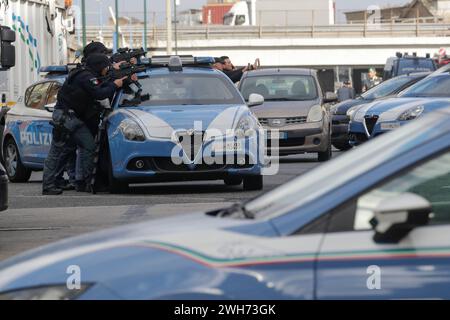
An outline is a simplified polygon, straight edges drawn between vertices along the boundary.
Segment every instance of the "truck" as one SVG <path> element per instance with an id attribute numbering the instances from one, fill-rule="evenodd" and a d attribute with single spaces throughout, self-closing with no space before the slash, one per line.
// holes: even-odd
<path id="1" fill-rule="evenodd" d="M 335 0 L 320 0 L 310 1 L 288 0 L 246 0 L 236 2 L 224 16 L 223 21 L 223 25 L 234 26 L 299 26 L 324 25 L 331 25 L 335 23 Z"/>
<path id="2" fill-rule="evenodd" d="M 0 96 L 6 95 L 8 105 L 12 106 L 23 101 L 25 90 L 33 83 L 40 79 L 40 67 L 48 65 L 63 65 L 68 63 L 68 39 L 74 31 L 73 18 L 68 13 L 73 1 L 65 0 L 10 0 L 0 2 L 0 25 L 8 27 L 16 34 L 15 50 L 16 54 L 16 66 L 8 71 L 0 72 Z"/>
<path id="3" fill-rule="evenodd" d="M 428 54 L 424 57 L 419 57 L 415 52 L 411 55 L 407 52 L 403 54 L 397 51 L 396 56 L 388 58 L 385 65 L 383 75 L 383 81 L 395 77 L 402 75 L 413 73 L 422 72 L 431 72 L 436 70 L 437 66 L 434 60 L 432 59 L 430 54 Z"/>

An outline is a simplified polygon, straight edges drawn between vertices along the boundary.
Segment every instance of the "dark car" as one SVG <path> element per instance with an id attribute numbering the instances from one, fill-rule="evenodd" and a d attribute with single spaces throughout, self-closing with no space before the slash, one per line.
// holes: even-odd
<path id="1" fill-rule="evenodd" d="M 417 72 L 432 72 L 436 70 L 437 66 L 433 59 L 427 53 L 426 57 L 418 57 L 416 53 L 413 53 L 413 55 L 398 53 L 397 53 L 395 57 L 388 58 L 384 68 L 383 80 L 385 80 L 402 75 Z"/>
<path id="2" fill-rule="evenodd" d="M 3 211 L 7 209 L 8 203 L 8 179 L 5 171 L 0 161 L 0 211 Z"/>
<path id="3" fill-rule="evenodd" d="M 395 95 L 419 81 L 423 79 L 431 73 L 427 72 L 422 72 L 420 73 L 414 73 L 393 78 L 383 82 L 367 91 L 355 99 L 344 101 L 331 107 L 332 121 L 332 143 L 335 148 L 344 151 L 349 149 L 352 147 L 349 143 L 348 129 L 350 117 L 346 113 L 353 107 L 372 102 L 377 99 L 384 98 Z"/>

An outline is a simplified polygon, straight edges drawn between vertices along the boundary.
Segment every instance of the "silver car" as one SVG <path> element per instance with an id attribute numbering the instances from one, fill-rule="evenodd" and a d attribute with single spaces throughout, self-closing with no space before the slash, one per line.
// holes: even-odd
<path id="1" fill-rule="evenodd" d="M 264 97 L 264 104 L 251 108 L 265 130 L 279 130 L 279 139 L 278 150 L 279 155 L 285 155 L 305 153 L 318 153 L 318 161 L 327 161 L 332 157 L 330 113 L 324 104 L 338 100 L 335 93 L 324 94 L 322 90 L 315 70 L 296 68 L 284 69 L 264 69 L 244 73 L 239 85 L 239 89 L 247 102 L 251 94 L 258 94 Z M 269 139 L 268 143 L 269 153 L 274 154 L 273 143 Z"/>

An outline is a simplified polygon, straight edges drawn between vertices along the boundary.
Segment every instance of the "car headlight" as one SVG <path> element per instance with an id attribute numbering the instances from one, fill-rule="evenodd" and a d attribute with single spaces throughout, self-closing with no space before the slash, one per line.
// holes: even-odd
<path id="1" fill-rule="evenodd" d="M 354 106 L 356 107 L 352 107 L 349 109 L 348 110 L 346 114 L 349 119 L 352 119 L 355 113 L 358 108 L 359 107 Z"/>
<path id="2" fill-rule="evenodd" d="M 134 121 L 129 119 L 125 119 L 120 123 L 119 128 L 122 132 L 124 136 L 127 140 L 134 141 L 144 141 L 145 139 L 145 135 L 141 127 Z"/>
<path id="3" fill-rule="evenodd" d="M 424 106 L 417 106 L 406 111 L 401 114 L 398 119 L 400 121 L 406 121 L 413 120 L 420 116 L 424 111 Z"/>
<path id="4" fill-rule="evenodd" d="M 317 122 L 322 121 L 323 117 L 323 113 L 322 108 L 320 105 L 314 105 L 309 111 L 307 118 L 307 122 Z"/>
<path id="5" fill-rule="evenodd" d="M 235 130 L 235 134 L 236 136 L 241 138 L 247 136 L 247 137 L 253 135 L 258 129 L 258 124 L 254 117 L 253 117 L 249 115 L 244 115 L 239 121 L 237 125 Z"/>
<path id="6" fill-rule="evenodd" d="M 0 300 L 71 300 L 75 299 L 92 286 L 89 284 L 82 284 L 79 289 L 74 289 L 72 290 L 68 289 L 66 284 L 62 285 L 56 285 L 36 287 L 27 288 L 0 293 Z"/>

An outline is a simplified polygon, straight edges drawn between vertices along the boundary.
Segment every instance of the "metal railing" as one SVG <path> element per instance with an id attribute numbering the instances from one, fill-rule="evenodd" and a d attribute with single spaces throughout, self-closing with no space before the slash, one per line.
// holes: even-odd
<path id="1" fill-rule="evenodd" d="M 328 37 L 332 38 L 347 37 L 422 37 L 430 36 L 439 37 L 450 37 L 450 23 L 402 23 L 400 24 L 351 24 L 307 26 L 256 26 L 236 27 L 212 25 L 208 25 L 193 27 L 178 27 L 177 36 L 179 41 L 188 40 L 221 39 L 247 39 L 270 38 L 321 38 Z M 137 42 L 142 42 L 143 36 L 143 26 L 121 27 L 123 37 L 127 40 L 132 37 Z M 162 27 L 154 27 L 148 31 L 149 43 L 160 41 L 165 41 L 167 37 L 166 29 Z M 98 39 L 100 27 L 88 27 L 87 32 L 87 36 L 88 40 Z M 107 43 L 113 36 L 113 27 L 102 29 L 102 37 Z"/>

